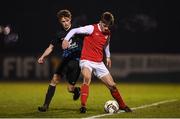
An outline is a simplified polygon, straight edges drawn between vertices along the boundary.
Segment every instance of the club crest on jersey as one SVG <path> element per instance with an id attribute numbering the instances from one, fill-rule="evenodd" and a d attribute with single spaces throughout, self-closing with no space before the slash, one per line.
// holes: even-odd
<path id="1" fill-rule="evenodd" d="M 75 41 L 73 44 L 72 39 L 70 39 L 69 42 L 69 49 L 72 49 L 78 47 L 78 45 Z"/>

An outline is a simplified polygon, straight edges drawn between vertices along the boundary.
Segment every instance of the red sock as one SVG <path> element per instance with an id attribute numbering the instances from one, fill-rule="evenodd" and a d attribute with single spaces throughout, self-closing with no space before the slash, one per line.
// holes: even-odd
<path id="1" fill-rule="evenodd" d="M 113 97 L 118 103 L 120 108 L 124 108 L 126 106 L 117 88 L 115 86 L 115 89 L 111 90 L 111 94 Z"/>
<path id="2" fill-rule="evenodd" d="M 89 86 L 87 84 L 83 84 L 81 87 L 81 106 L 84 106 L 85 108 L 87 100 L 89 92 Z"/>

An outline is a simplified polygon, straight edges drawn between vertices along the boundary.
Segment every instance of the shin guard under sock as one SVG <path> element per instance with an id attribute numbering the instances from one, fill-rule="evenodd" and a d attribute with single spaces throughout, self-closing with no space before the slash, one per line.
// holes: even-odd
<path id="1" fill-rule="evenodd" d="M 89 92 L 89 86 L 85 84 L 84 83 L 81 87 L 81 106 L 84 107 L 86 106 L 86 104 Z"/>
<path id="2" fill-rule="evenodd" d="M 56 86 L 49 85 L 46 95 L 45 99 L 44 106 L 47 106 L 48 107 L 52 99 L 52 97 L 53 97 L 55 92 Z"/>
<path id="3" fill-rule="evenodd" d="M 111 94 L 113 97 L 118 103 L 120 108 L 125 108 L 126 106 L 117 88 L 115 86 L 113 90 L 111 90 Z"/>

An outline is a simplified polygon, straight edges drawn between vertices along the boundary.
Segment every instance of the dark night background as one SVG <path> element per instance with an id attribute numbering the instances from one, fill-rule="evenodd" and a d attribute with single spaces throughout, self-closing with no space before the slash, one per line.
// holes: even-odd
<path id="1" fill-rule="evenodd" d="M 81 0 L 27 0 L 7 0 L 1 1 L 0 14 L 0 24 L 11 24 L 15 28 L 14 30 L 18 33 L 20 37 L 20 41 L 19 45 L 16 49 L 8 51 L 8 50 L 2 52 L 30 53 L 42 53 L 49 43 L 58 29 L 59 25 L 56 17 L 56 13 L 61 9 L 69 9 L 72 13 L 74 22 L 79 22 L 83 25 L 90 24 L 98 22 L 100 14 L 105 11 L 109 11 L 113 13 L 115 17 L 115 25 L 113 29 L 113 34 L 111 42 L 111 52 L 116 53 L 179 53 L 180 51 L 178 42 L 179 24 L 178 20 L 180 20 L 178 9 L 178 5 L 172 0 L 131 0 Z"/>

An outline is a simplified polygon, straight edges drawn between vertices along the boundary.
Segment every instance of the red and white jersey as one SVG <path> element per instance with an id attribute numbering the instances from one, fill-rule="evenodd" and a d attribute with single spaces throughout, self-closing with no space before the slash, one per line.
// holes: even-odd
<path id="1" fill-rule="evenodd" d="M 106 57 L 110 57 L 109 46 L 109 37 L 110 33 L 108 34 L 104 34 L 101 32 L 99 24 L 94 24 L 96 25 L 90 25 L 83 27 L 73 29 L 69 32 L 65 38 L 65 40 L 69 40 L 74 34 L 87 34 L 84 39 L 83 44 L 83 46 L 81 54 L 81 60 L 87 60 L 97 62 L 102 62 L 103 58 L 103 51 L 105 47 L 105 49 Z"/>
<path id="2" fill-rule="evenodd" d="M 103 51 L 105 44 L 106 46 L 107 40 L 107 35 L 105 35 L 98 29 L 98 25 L 96 24 L 97 25 L 92 25 L 94 26 L 94 30 L 93 30 L 92 34 L 85 36 L 83 44 L 83 46 L 81 54 L 81 60 L 88 60 L 96 62 L 101 62 L 103 58 Z"/>

